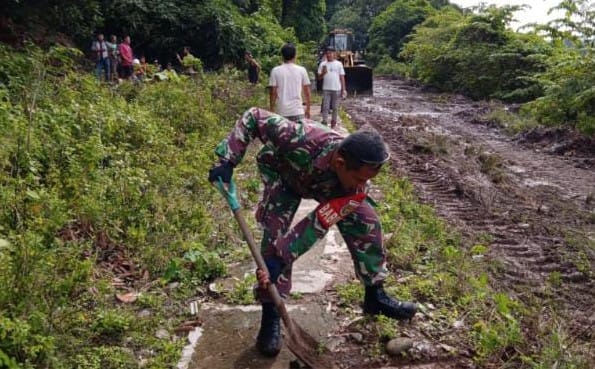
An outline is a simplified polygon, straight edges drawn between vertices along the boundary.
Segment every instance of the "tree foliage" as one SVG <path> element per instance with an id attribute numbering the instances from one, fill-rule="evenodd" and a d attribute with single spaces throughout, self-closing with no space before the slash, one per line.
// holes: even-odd
<path id="1" fill-rule="evenodd" d="M 595 135 L 595 58 L 595 4 L 584 0 L 563 0 L 555 9 L 564 10 L 564 17 L 550 22 L 546 25 L 536 27 L 536 31 L 546 31 L 552 43 L 556 47 L 555 51 L 548 60 L 548 68 L 537 76 L 538 80 L 545 86 L 545 92 L 543 96 L 527 104 L 524 109 L 535 117 L 541 123 L 548 125 L 570 124 L 591 135 Z"/>
<path id="2" fill-rule="evenodd" d="M 328 6 L 327 19 L 329 29 L 339 28 L 352 30 L 354 38 L 354 49 L 359 50 L 366 50 L 369 38 L 368 34 L 368 30 L 374 18 L 383 11 L 391 4 L 393 0 L 341 0 L 339 1 L 330 1 Z"/>
<path id="3" fill-rule="evenodd" d="M 325 0 L 282 0 L 282 11 L 281 24 L 285 27 L 291 27 L 294 29 L 298 39 L 303 42 L 308 41 L 319 40 L 324 34 L 326 30 L 324 18 L 326 10 L 326 4 Z"/>
<path id="4" fill-rule="evenodd" d="M 277 1 L 243 0 L 230 1 L 224 0 L 203 0 L 195 2 L 180 0 L 101 0 L 76 1 L 60 0 L 43 1 L 29 0 L 11 0 L 12 5 L 6 13 L 12 25 L 8 30 L 16 34 L 38 32 L 40 40 L 52 33 L 51 40 L 56 41 L 55 33 L 63 34 L 62 39 L 71 39 L 81 49 L 87 51 L 96 32 L 101 32 L 108 36 L 112 34 L 119 36 L 121 40 L 126 34 L 131 36 L 133 49 L 138 56 L 144 55 L 152 59 L 158 59 L 163 63 L 176 60 L 175 53 L 180 52 L 183 46 L 190 46 L 194 55 L 200 58 L 207 68 L 219 68 L 228 63 L 238 65 L 242 64 L 244 51 L 249 50 L 259 57 L 263 53 L 276 53 L 284 41 L 296 41 L 295 32 L 290 28 L 283 28 L 277 15 Z M 325 26 L 315 18 L 310 18 L 319 27 Z M 296 13 L 293 19 L 298 19 L 301 13 Z M 305 26 L 302 21 L 295 26 Z"/>
<path id="5" fill-rule="evenodd" d="M 480 13 L 464 15 L 454 8 L 446 8 L 429 18 L 417 28 L 400 56 L 410 63 L 412 76 L 426 83 L 445 90 L 461 92 L 477 99 L 494 98 L 520 102 L 532 100 L 541 94 L 540 84 L 531 77 L 545 69 L 545 60 L 551 49 L 539 36 L 516 33 L 507 29 L 506 25 L 511 19 L 516 7 L 491 7 L 486 8 Z"/>
<path id="6" fill-rule="evenodd" d="M 381 57 L 386 56 L 397 59 L 406 39 L 412 31 L 413 27 L 421 23 L 431 14 L 436 10 L 425 0 L 397 0 L 375 18 L 369 30 L 370 40 L 368 47 L 368 59 L 373 63 L 377 63 Z"/>

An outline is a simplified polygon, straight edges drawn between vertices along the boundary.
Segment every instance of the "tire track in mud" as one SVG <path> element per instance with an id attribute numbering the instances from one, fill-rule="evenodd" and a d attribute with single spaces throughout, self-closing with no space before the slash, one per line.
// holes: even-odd
<path id="1" fill-rule="evenodd" d="M 375 79 L 375 96 L 347 100 L 344 105 L 356 125 L 370 124 L 382 133 L 394 154 L 393 165 L 396 171 L 409 177 L 415 186 L 421 200 L 433 206 L 439 215 L 455 226 L 468 238 L 477 239 L 478 235 L 488 235 L 490 254 L 497 288 L 514 292 L 521 298 L 545 298 L 559 301 L 573 320 L 572 326 L 577 332 L 594 323 L 595 285 L 593 278 L 595 251 L 586 244 L 595 240 L 595 211 L 593 197 L 595 193 L 595 168 L 582 168 L 574 164 L 583 160 L 572 160 L 525 148 L 498 130 L 477 122 L 491 108 L 485 103 L 475 103 L 459 96 L 425 92 L 400 80 Z M 592 339 L 592 332 L 587 332 L 583 339 Z"/>

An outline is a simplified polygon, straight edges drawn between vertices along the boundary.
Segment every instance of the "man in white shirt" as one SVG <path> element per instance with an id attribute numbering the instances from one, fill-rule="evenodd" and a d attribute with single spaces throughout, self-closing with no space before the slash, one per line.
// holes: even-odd
<path id="1" fill-rule="evenodd" d="M 310 118 L 310 81 L 306 69 L 303 67 L 295 64 L 296 52 L 296 48 L 293 44 L 289 43 L 282 47 L 281 52 L 284 61 L 282 65 L 277 66 L 272 69 L 269 80 L 270 95 L 269 96 L 269 109 L 291 120 L 296 121 L 304 118 Z M 305 101 L 305 110 L 303 104 L 302 93 Z"/>
<path id="2" fill-rule="evenodd" d="M 329 110 L 332 109 L 331 128 L 335 128 L 337 123 L 339 102 L 339 97 L 344 97 L 346 92 L 345 77 L 345 73 L 343 65 L 340 61 L 336 60 L 335 48 L 330 46 L 326 50 L 326 61 L 321 62 L 318 69 L 318 78 L 323 80 L 322 88 L 323 92 L 322 119 L 322 124 L 327 124 Z"/>

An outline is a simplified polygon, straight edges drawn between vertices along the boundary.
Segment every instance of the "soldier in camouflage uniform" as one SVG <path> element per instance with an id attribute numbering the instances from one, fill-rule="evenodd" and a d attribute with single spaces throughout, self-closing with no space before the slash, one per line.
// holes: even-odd
<path id="1" fill-rule="evenodd" d="M 397 319 L 411 319 L 417 310 L 414 303 L 397 301 L 385 294 L 382 284 L 387 275 L 386 258 L 380 222 L 366 194 L 369 179 L 377 175 L 382 165 L 390 158 L 380 135 L 374 131 L 357 131 L 346 138 L 322 125 L 310 120 L 291 121 L 263 109 L 251 108 L 245 112 L 227 138 L 219 143 L 215 151 L 219 160 L 209 172 L 209 182 L 220 180 L 230 183 L 234 167 L 240 163 L 250 143 L 257 137 L 263 145 L 257 156 L 257 163 L 265 188 L 255 216 L 264 230 L 260 249 L 271 275 L 257 270 L 259 285 L 257 295 L 263 307 L 261 326 L 257 340 L 257 347 L 264 355 L 271 356 L 278 354 L 281 344 L 279 315 L 266 289 L 267 283 L 273 281 L 282 297 L 287 298 L 291 288 L 291 266 L 294 260 L 311 248 L 317 240 L 322 239 L 333 224 L 337 225 L 350 251 L 357 276 L 365 286 L 364 312 L 368 314 L 381 314 Z M 302 198 L 315 199 L 321 204 L 290 230 L 290 225 Z"/>

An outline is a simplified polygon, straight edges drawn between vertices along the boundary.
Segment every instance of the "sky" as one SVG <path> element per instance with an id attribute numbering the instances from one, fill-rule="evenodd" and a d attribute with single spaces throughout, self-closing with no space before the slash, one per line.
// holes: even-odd
<path id="1" fill-rule="evenodd" d="M 521 5 L 525 4 L 530 6 L 530 8 L 515 13 L 515 18 L 517 22 L 512 24 L 513 28 L 529 23 L 544 23 L 556 17 L 553 14 L 548 16 L 547 13 L 549 9 L 559 4 L 562 0 L 450 0 L 451 3 L 454 3 L 462 7 L 468 7 L 477 5 L 482 2 L 489 4 L 494 4 L 498 6 L 509 5 Z"/>

